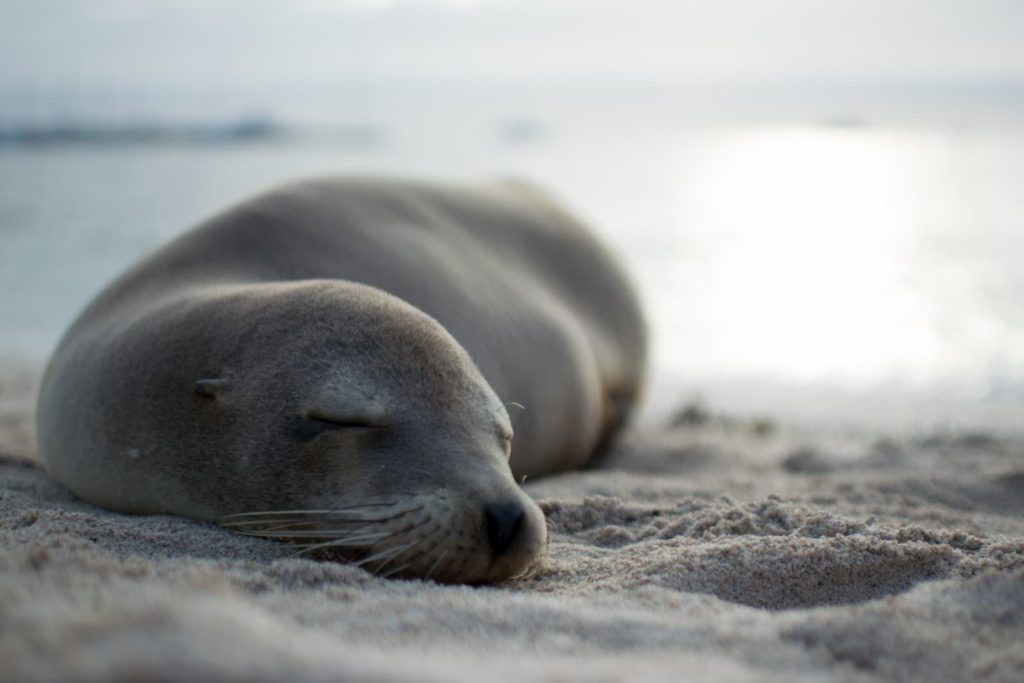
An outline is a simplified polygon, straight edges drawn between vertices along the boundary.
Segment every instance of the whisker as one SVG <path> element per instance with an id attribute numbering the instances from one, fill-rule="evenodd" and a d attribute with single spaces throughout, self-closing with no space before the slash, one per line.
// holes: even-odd
<path id="1" fill-rule="evenodd" d="M 332 519 L 328 517 L 289 521 L 287 520 L 270 520 L 266 522 L 251 520 L 225 523 L 220 526 L 234 530 L 253 526 L 253 530 L 264 529 L 263 525 L 269 525 L 264 530 L 273 530 L 274 527 L 280 526 L 285 528 L 289 526 L 293 526 L 308 525 L 317 521 L 327 521 L 344 524 L 362 525 L 389 521 L 403 516 L 403 514 L 385 517 L 371 518 L 356 518 L 349 520 L 344 520 Z"/>
<path id="2" fill-rule="evenodd" d="M 352 564 L 357 567 L 362 567 L 367 564 L 383 560 L 382 564 L 395 557 L 411 547 L 412 542 L 404 545 L 386 549 Z"/>
<path id="3" fill-rule="evenodd" d="M 295 528 L 308 527 L 310 521 L 306 520 L 301 521 L 294 521 L 288 522 L 282 521 L 278 523 L 266 522 L 259 522 L 262 523 L 270 524 L 272 525 L 260 529 L 260 531 L 279 531 L 291 528 Z M 236 523 L 231 523 L 230 526 L 246 524 L 256 524 L 256 522 L 240 522 Z"/>
<path id="4" fill-rule="evenodd" d="M 434 551 L 440 544 L 440 540 L 432 545 L 428 543 L 440 532 L 445 529 L 440 525 L 437 525 L 432 531 L 414 542 L 411 546 L 407 548 L 404 552 L 408 552 L 421 546 L 430 545 L 426 548 L 420 548 L 416 554 L 412 556 L 402 568 L 404 569 L 418 562 L 421 558 Z M 408 530 L 410 531 L 427 522 L 426 521 Z M 390 576 L 393 572 L 389 572 L 385 577 Z M 384 564 L 378 570 L 386 565 Z"/>
<path id="5" fill-rule="evenodd" d="M 401 573 L 435 551 L 444 540 L 436 540 L 443 527 L 427 528 L 428 533 L 419 538 L 391 546 L 392 539 L 399 540 L 425 525 L 434 525 L 434 520 L 429 516 L 418 521 L 413 518 L 400 529 L 374 531 L 387 523 L 414 515 L 426 508 L 421 504 L 406 508 L 399 507 L 401 501 L 371 503 L 328 509 L 307 509 L 252 511 L 225 515 L 216 521 L 219 525 L 241 535 L 291 541 L 296 549 L 292 556 L 297 557 L 320 550 L 349 548 L 369 551 L 370 555 L 349 563 L 385 578 Z M 447 548 L 434 561 L 428 574 L 435 572 L 448 556 Z M 407 560 L 403 563 L 394 567 L 402 556 Z M 319 524 L 324 524 L 324 528 L 313 528 Z M 387 514 L 380 515 L 381 510 L 387 510 Z"/>
<path id="6" fill-rule="evenodd" d="M 388 578 L 403 571 L 411 566 L 412 562 L 410 562 L 393 569 L 384 574 L 380 575 L 381 578 Z"/>
<path id="7" fill-rule="evenodd" d="M 344 539 L 331 541 L 327 541 L 323 543 L 304 543 L 294 544 L 293 547 L 299 549 L 298 553 L 306 553 L 324 548 L 367 548 L 369 543 L 371 547 L 374 541 L 381 541 L 381 538 L 362 538 L 358 539 Z"/>
<path id="8" fill-rule="evenodd" d="M 418 542 L 416 543 L 408 544 L 401 550 L 379 564 L 373 573 L 378 576 L 382 576 L 382 578 L 386 578 L 395 572 L 390 572 L 386 574 L 382 575 L 380 573 L 388 564 L 396 560 L 407 552 L 413 549 Z M 410 562 L 402 567 L 406 567 L 412 562 Z"/>
<path id="9" fill-rule="evenodd" d="M 427 519 L 415 524 L 409 527 L 391 532 L 387 538 L 393 538 L 407 534 L 429 522 L 431 520 Z M 415 541 L 411 541 L 403 546 L 397 546 L 398 550 L 397 555 L 420 543 L 426 539 L 420 539 Z M 372 561 L 373 557 L 358 562 L 355 566 L 360 566 L 365 562 Z M 384 553 L 397 548 L 393 547 L 391 548 L 386 548 L 380 552 Z"/>
<path id="10" fill-rule="evenodd" d="M 314 521 L 329 520 L 336 523 L 348 523 L 364 525 L 390 521 L 423 510 L 422 506 L 401 510 L 395 514 L 383 517 L 371 517 L 367 516 L 350 519 L 333 519 L 331 514 L 324 514 L 319 517 L 299 520 L 275 519 L 267 520 L 253 519 L 219 522 L 219 526 L 232 529 L 245 526 L 267 524 L 276 525 L 281 524 L 290 525 L 307 524 Z"/>
<path id="11" fill-rule="evenodd" d="M 361 547 L 366 545 L 365 541 L 379 541 L 395 535 L 391 532 L 382 532 L 375 534 L 367 534 L 360 536 L 342 538 L 320 543 L 303 545 L 295 555 L 296 556 L 318 549 L 330 547 Z"/>
<path id="12" fill-rule="evenodd" d="M 362 566 L 381 559 L 383 560 L 377 568 L 372 573 L 377 574 L 390 562 L 406 552 L 415 548 L 431 538 L 436 531 L 423 537 L 393 548 L 383 550 L 375 555 L 360 561 L 356 563 L 356 566 Z M 433 520 L 426 519 L 395 534 L 406 534 L 428 523 Z M 412 558 L 406 566 L 415 562 L 416 558 Z"/>
<path id="13" fill-rule="evenodd" d="M 443 551 L 435 561 L 426 575 L 425 580 L 427 581 L 431 580 L 433 572 L 437 569 L 441 562 L 446 556 L 451 548 L 445 548 Z"/>
<path id="14" fill-rule="evenodd" d="M 402 529 L 352 536 L 342 537 L 321 543 L 308 545 L 300 552 L 306 552 L 318 549 L 332 547 L 357 547 L 366 545 L 363 541 L 368 540 L 379 541 L 405 534 L 421 526 L 430 520 L 425 520 Z"/>
<path id="15" fill-rule="evenodd" d="M 231 520 L 237 518 L 243 518 L 276 515 L 274 516 L 293 515 L 316 515 L 339 514 L 356 514 L 351 511 L 358 511 L 366 508 L 387 507 L 392 507 L 399 504 L 399 501 L 387 503 L 370 503 L 330 509 L 305 509 L 254 511 L 228 514 L 219 518 L 219 522 L 223 520 Z"/>
<path id="16" fill-rule="evenodd" d="M 291 531 L 285 530 L 255 530 L 251 531 L 241 530 L 234 530 L 241 535 L 269 538 L 297 539 L 306 538 L 328 539 L 347 538 L 344 534 L 350 534 L 355 530 L 351 529 L 345 530 L 329 529 L 331 530 L 295 530 Z"/>

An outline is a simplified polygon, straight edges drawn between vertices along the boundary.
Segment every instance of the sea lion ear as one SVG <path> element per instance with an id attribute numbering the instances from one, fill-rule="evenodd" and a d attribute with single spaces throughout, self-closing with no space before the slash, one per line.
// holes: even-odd
<path id="1" fill-rule="evenodd" d="M 215 398 L 226 391 L 230 388 L 230 384 L 229 380 L 221 378 L 210 378 L 208 379 L 201 379 L 196 382 L 194 386 L 194 390 L 197 395 L 206 397 Z"/>

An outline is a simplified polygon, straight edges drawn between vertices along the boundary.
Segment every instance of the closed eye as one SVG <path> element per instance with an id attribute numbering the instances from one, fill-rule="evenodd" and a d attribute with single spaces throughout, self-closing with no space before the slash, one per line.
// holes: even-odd
<path id="1" fill-rule="evenodd" d="M 383 429 L 387 427 L 381 420 L 365 416 L 344 416 L 328 415 L 315 410 L 307 413 L 307 418 L 311 421 L 323 427 L 327 428 L 361 430 L 376 429 Z"/>

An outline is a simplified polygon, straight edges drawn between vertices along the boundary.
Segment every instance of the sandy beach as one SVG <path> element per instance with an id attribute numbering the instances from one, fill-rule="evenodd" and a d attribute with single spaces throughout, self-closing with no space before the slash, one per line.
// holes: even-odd
<path id="1" fill-rule="evenodd" d="M 546 558 L 531 576 L 503 585 L 475 587 L 380 579 L 354 567 L 297 557 L 287 545 L 237 535 L 213 526 L 173 517 L 135 517 L 112 513 L 81 502 L 49 479 L 35 460 L 30 408 L 38 369 L 7 363 L 0 382 L 0 662 L 1 681 L 365 681 L 678 680 L 739 681 L 1022 680 L 1024 674 L 1024 438 L 1013 429 L 889 435 L 830 431 L 689 407 L 664 424 L 637 427 L 594 469 L 526 483 L 547 514 L 551 540 Z"/>

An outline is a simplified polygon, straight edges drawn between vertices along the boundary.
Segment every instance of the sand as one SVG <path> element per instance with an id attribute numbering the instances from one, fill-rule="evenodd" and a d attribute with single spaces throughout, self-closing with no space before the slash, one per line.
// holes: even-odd
<path id="1" fill-rule="evenodd" d="M 0 365 L 0 681 L 614 681 L 618 680 L 771 681 L 1024 681 L 1024 436 L 1015 431 L 854 433 L 688 411 L 675 425 L 647 425 L 630 433 L 596 469 L 526 483 L 548 516 L 551 538 L 547 556 L 534 575 L 502 586 L 474 587 L 380 579 L 354 567 L 296 557 L 284 544 L 239 536 L 209 525 L 169 516 L 137 517 L 110 513 L 77 500 L 47 477 L 35 458 L 30 412 L 34 370 Z"/>

